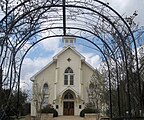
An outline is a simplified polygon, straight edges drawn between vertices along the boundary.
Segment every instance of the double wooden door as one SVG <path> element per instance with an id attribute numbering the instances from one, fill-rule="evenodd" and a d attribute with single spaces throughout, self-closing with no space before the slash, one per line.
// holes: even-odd
<path id="1" fill-rule="evenodd" d="M 69 102 L 64 102 L 63 105 L 64 109 L 63 107 L 63 114 L 66 115 L 74 115 L 74 102 L 72 101 L 73 102 L 69 101 L 71 102 L 67 101 Z"/>

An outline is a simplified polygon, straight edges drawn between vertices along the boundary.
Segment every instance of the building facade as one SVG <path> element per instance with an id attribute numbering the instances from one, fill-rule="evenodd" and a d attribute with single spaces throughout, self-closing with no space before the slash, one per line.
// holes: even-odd
<path id="1" fill-rule="evenodd" d="M 41 70 L 32 77 L 31 76 L 31 80 L 33 83 L 33 99 L 31 105 L 31 116 L 36 116 L 36 110 L 48 104 L 50 104 L 57 110 L 59 115 L 79 115 L 81 110 L 84 109 L 85 104 L 88 103 L 88 96 L 87 89 L 89 85 L 91 78 L 92 75 L 95 70 L 92 66 L 85 61 L 85 57 L 80 54 L 74 47 L 75 39 L 70 37 L 64 39 L 64 46 L 63 50 L 53 57 L 53 61 L 51 62 L 47 65 Z M 40 94 L 42 93 L 43 95 Z"/>

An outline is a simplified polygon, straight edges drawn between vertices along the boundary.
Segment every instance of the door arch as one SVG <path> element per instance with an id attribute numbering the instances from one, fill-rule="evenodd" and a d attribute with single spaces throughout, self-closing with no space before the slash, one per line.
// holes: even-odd
<path id="1" fill-rule="evenodd" d="M 63 100 L 63 115 L 74 115 L 74 110 L 75 106 L 74 108 L 75 103 L 74 105 L 75 101 L 74 103 L 75 99 L 74 95 L 71 91 L 67 91 L 64 95 Z"/>

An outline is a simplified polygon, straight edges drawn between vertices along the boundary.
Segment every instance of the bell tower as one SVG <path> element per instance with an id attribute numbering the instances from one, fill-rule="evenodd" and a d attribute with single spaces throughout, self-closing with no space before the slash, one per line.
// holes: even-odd
<path id="1" fill-rule="evenodd" d="M 74 48 L 75 48 L 76 38 L 75 37 L 65 36 L 64 36 L 62 40 L 62 41 L 64 45 L 64 47 L 66 47 L 70 46 Z"/>

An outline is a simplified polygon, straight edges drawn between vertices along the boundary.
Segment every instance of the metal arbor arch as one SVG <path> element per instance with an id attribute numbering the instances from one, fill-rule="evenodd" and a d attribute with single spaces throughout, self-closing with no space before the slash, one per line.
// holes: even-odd
<path id="1" fill-rule="evenodd" d="M 104 3 L 98 0 L 82 0 L 84 1 L 70 0 L 67 1 L 63 0 L 34 0 L 36 1 L 28 0 L 18 1 L 16 0 L 11 1 L 6 1 L 1 3 L 2 9 L 5 15 L 0 22 L 0 29 L 1 39 L 0 43 L 1 47 L 0 52 L 0 62 L 1 72 L 3 69 L 3 76 L 1 85 L 6 85 L 11 92 L 15 87 L 19 92 L 21 68 L 24 58 L 27 53 L 34 45 L 43 40 L 47 40 L 48 38 L 57 37 L 70 36 L 80 38 L 87 41 L 97 48 L 102 55 L 102 57 L 105 62 L 102 62 L 107 65 L 105 73 L 108 80 L 109 92 L 109 109 L 111 118 L 116 117 L 129 116 L 127 117 L 131 118 L 136 115 L 140 117 L 140 110 L 142 110 L 142 89 L 140 76 L 139 71 L 139 66 L 137 54 L 137 45 L 130 26 L 125 21 L 117 12 L 108 5 L 108 3 Z M 9 104 L 9 99 L 12 97 L 10 92 L 9 97 L 6 105 L 0 109 L 6 110 Z M 134 79 L 133 74 L 137 75 L 136 81 L 131 81 Z M 117 96 L 114 96 L 113 89 L 116 89 Z M 116 104 L 113 100 L 117 97 Z M 122 101 L 125 97 L 126 102 Z M 125 89 L 122 94 L 122 88 Z M 18 99 L 18 107 L 19 105 L 19 97 Z M 120 84 L 124 84 L 121 87 Z M 125 112 L 128 111 L 128 114 Z"/>

